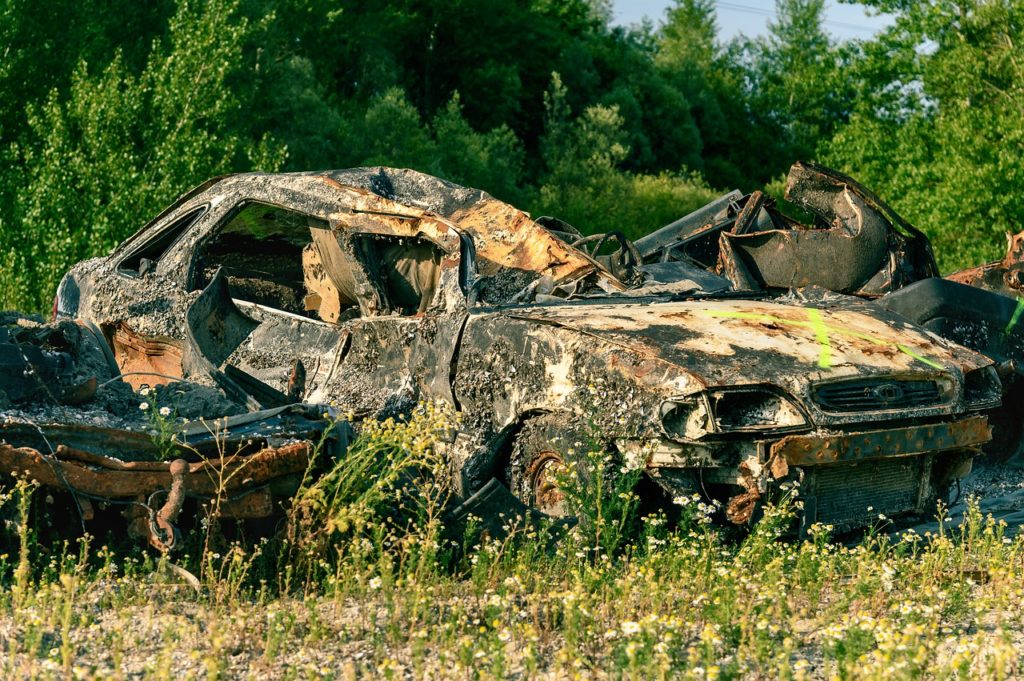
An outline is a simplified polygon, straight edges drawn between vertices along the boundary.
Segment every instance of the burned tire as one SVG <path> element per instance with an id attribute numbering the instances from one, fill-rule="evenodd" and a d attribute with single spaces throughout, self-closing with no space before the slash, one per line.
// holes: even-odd
<path id="1" fill-rule="evenodd" d="M 573 516 L 567 504 L 561 481 L 567 470 L 567 465 L 574 465 L 580 484 L 585 485 L 593 483 L 589 478 L 589 467 L 582 465 L 587 454 L 592 448 L 587 429 L 572 425 L 573 415 L 550 413 L 528 419 L 515 437 L 506 470 L 506 477 L 509 489 L 524 504 L 552 518 L 567 518 Z"/>

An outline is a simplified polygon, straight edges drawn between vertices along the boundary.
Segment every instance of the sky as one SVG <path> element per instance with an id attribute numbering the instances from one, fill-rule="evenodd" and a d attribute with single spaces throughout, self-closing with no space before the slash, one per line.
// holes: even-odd
<path id="1" fill-rule="evenodd" d="M 741 34 L 751 37 L 766 34 L 768 21 L 774 17 L 775 0 L 715 0 L 720 36 L 724 41 Z M 870 38 L 874 33 L 888 25 L 891 19 L 885 15 L 872 17 L 867 15 L 864 6 L 841 4 L 834 0 L 826 2 L 826 17 L 825 30 L 837 39 Z M 664 16 L 664 10 L 674 3 L 669 0 L 613 0 L 614 22 L 620 25 L 637 24 L 645 15 L 658 23 Z"/>

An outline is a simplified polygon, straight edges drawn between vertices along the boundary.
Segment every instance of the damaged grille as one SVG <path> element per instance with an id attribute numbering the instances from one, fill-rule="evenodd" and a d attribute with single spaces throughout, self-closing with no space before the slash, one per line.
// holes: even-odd
<path id="1" fill-rule="evenodd" d="M 935 380 L 910 380 L 870 379 L 820 385 L 815 388 L 813 394 L 814 401 L 823 409 L 830 412 L 852 412 L 918 408 L 941 404 L 944 400 L 943 387 Z"/>
<path id="2" fill-rule="evenodd" d="M 922 468 L 928 457 L 906 457 L 887 460 L 879 460 L 852 465 L 823 466 L 815 470 L 814 477 L 816 504 L 816 521 L 840 527 L 862 524 L 881 513 L 892 516 L 916 510 L 924 477 Z"/>

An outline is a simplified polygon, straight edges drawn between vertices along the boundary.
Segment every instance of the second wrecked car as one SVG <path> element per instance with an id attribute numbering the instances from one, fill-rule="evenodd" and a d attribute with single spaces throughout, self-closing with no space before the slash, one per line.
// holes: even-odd
<path id="1" fill-rule="evenodd" d="M 411 171 L 375 168 L 315 173 L 238 175 L 211 180 L 183 197 L 107 257 L 80 263 L 62 281 L 55 304 L 58 317 L 85 319 L 101 330 L 124 377 L 149 383 L 184 378 L 213 383 L 248 400 L 253 410 L 298 400 L 330 403 L 361 416 L 401 413 L 420 400 L 444 400 L 462 412 L 461 429 L 447 444 L 462 500 L 510 496 L 553 517 L 565 513 L 555 470 L 593 445 L 615 452 L 627 466 L 642 466 L 669 496 L 698 493 L 722 500 L 732 522 L 747 523 L 760 502 L 786 481 L 802 481 L 806 523 L 821 521 L 847 528 L 869 522 L 872 515 L 923 512 L 969 467 L 973 454 L 991 437 L 984 411 L 1000 404 L 1000 383 L 991 360 L 856 299 L 822 297 L 810 303 L 794 295 L 737 296 L 694 267 L 691 280 L 675 274 L 667 284 L 620 248 L 618 268 L 605 265 L 514 208 L 480 192 Z"/>

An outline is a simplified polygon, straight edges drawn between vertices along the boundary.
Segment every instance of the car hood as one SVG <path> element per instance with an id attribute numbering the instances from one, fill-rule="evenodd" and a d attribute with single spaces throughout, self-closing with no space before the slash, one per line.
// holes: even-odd
<path id="1" fill-rule="evenodd" d="M 760 301 L 719 299 L 670 302 L 537 306 L 508 313 L 519 318 L 568 328 L 684 369 L 692 381 L 686 393 L 710 386 L 772 384 L 799 391 L 802 385 L 851 377 L 957 375 L 992 363 L 984 357 L 880 310 L 851 309 Z"/>

